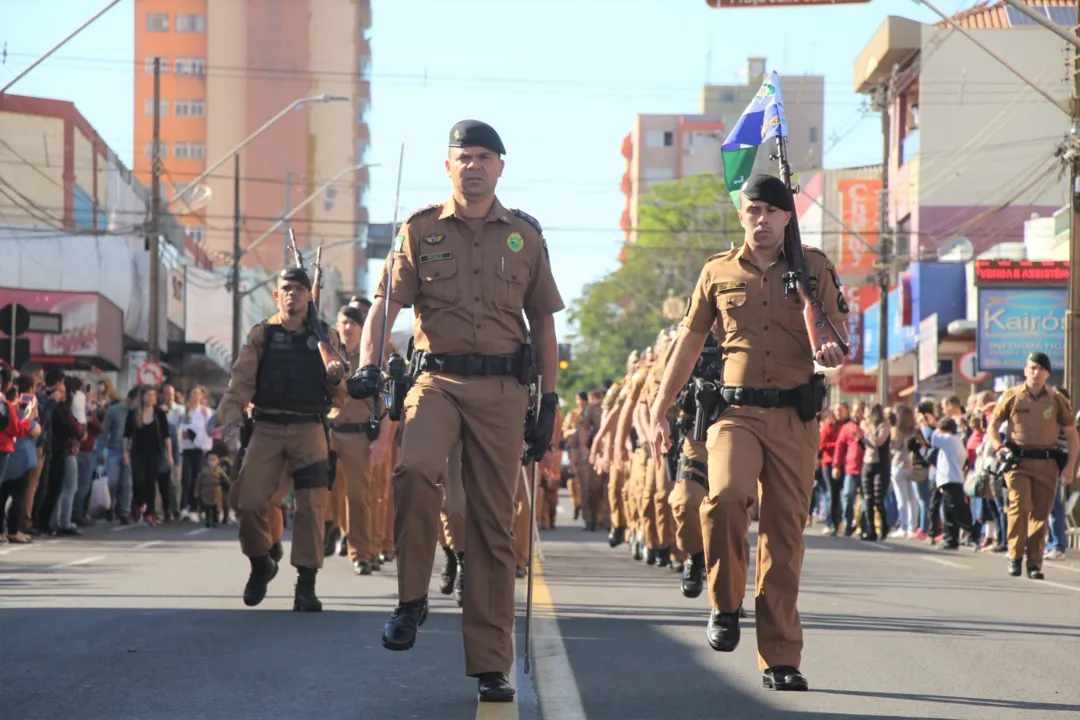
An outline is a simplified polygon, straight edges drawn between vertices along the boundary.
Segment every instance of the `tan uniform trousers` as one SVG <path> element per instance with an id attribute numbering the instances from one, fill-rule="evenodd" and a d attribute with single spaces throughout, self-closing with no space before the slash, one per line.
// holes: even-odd
<path id="1" fill-rule="evenodd" d="M 1009 491 L 1008 522 L 1008 554 L 1011 559 L 1022 559 L 1026 552 L 1027 564 L 1031 567 L 1042 567 L 1048 528 L 1047 523 L 1053 507 L 1059 474 L 1056 462 L 1052 459 L 1024 458 L 1016 468 L 1005 474 L 1005 482 Z"/>
<path id="2" fill-rule="evenodd" d="M 396 443 L 389 449 L 386 460 L 373 470 L 373 523 L 374 527 L 373 536 L 376 553 L 388 553 L 394 551 L 394 506 L 391 475 L 400 453 Z"/>
<path id="3" fill-rule="evenodd" d="M 525 478 L 523 476 L 519 481 L 517 494 L 515 499 L 516 503 L 516 509 L 514 521 L 514 550 L 517 567 L 526 568 L 528 564 L 529 536 L 531 532 L 529 494 L 530 490 L 527 486 Z M 531 480 L 532 462 L 525 467 L 528 476 Z"/>
<path id="4" fill-rule="evenodd" d="M 626 497 L 626 485 L 629 479 L 623 464 L 613 462 L 609 472 L 607 486 L 611 528 L 625 527 L 627 520 Z"/>
<path id="5" fill-rule="evenodd" d="M 555 478 L 546 478 L 541 475 L 539 479 L 537 514 L 538 528 L 549 529 L 554 526 L 554 520 L 558 503 L 558 496 L 559 480 Z"/>
<path id="6" fill-rule="evenodd" d="M 329 493 L 326 483 L 328 450 L 323 425 L 314 423 L 282 425 L 256 421 L 234 492 L 233 504 L 239 521 L 239 535 L 242 552 L 249 557 L 267 556 L 274 539 L 271 530 L 271 505 L 280 488 L 283 470 L 287 473 L 295 489 L 295 512 L 291 548 L 291 562 L 294 567 L 321 568 L 323 564 L 324 521 L 329 508 Z M 280 502 L 275 513 L 280 515 Z"/>
<path id="7" fill-rule="evenodd" d="M 581 506 L 584 523 L 594 523 L 598 524 L 602 521 L 604 512 L 603 505 L 604 479 L 586 460 L 578 466 L 577 473 L 582 482 L 582 491 Z"/>
<path id="8" fill-rule="evenodd" d="M 800 667 L 803 638 L 797 603 L 805 547 L 803 533 L 813 480 L 813 471 L 820 434 L 817 422 L 801 422 L 793 408 L 764 408 L 737 406 L 729 408 L 708 431 L 709 494 L 700 507 L 711 603 L 720 612 L 734 612 L 741 605 L 745 594 L 749 551 L 747 540 L 755 494 L 760 496 L 755 593 L 755 619 L 760 670 L 779 665 Z"/>
<path id="9" fill-rule="evenodd" d="M 433 569 L 442 495 L 440 484 L 449 454 L 460 440 L 462 448 L 462 479 L 466 500 L 465 523 L 466 559 L 468 580 L 465 584 L 462 619 L 467 676 L 493 671 L 508 673 L 513 661 L 512 637 L 515 609 L 515 566 L 513 525 L 520 474 L 528 390 L 514 378 L 493 376 L 466 378 L 424 372 L 411 389 L 405 401 L 404 437 L 401 460 L 393 475 L 395 502 L 395 536 L 398 555 L 398 586 L 400 602 L 411 602 L 427 595 Z"/>
<path id="10" fill-rule="evenodd" d="M 452 451 L 447 463 L 443 483 L 444 497 L 441 515 L 441 530 L 446 542 L 445 546 L 449 547 L 456 552 L 465 552 L 465 506 L 466 502 L 461 473 L 461 463 L 462 447 L 460 441 Z"/>
<path id="11" fill-rule="evenodd" d="M 704 473 L 690 465 L 691 460 L 707 464 L 707 451 L 704 443 L 696 443 L 687 437 L 684 443 L 680 460 L 680 478 L 668 496 L 675 527 L 675 541 L 679 552 L 686 556 L 705 551 L 701 526 L 700 506 L 707 494 L 707 465 Z"/>
<path id="12" fill-rule="evenodd" d="M 344 475 L 339 457 L 335 474 L 335 481 L 329 493 L 326 522 L 337 528 L 344 534 L 348 523 L 347 515 L 348 511 Z M 330 445 L 333 450 L 333 437 Z"/>
<path id="13" fill-rule="evenodd" d="M 331 429 L 331 444 L 338 457 L 334 490 L 341 484 L 344 497 L 342 523 L 338 525 L 346 535 L 350 562 L 369 562 L 380 551 L 376 548 L 373 499 L 374 471 L 370 462 L 370 441 L 364 432 L 342 432 Z"/>
<path id="14" fill-rule="evenodd" d="M 646 464 L 644 502 L 652 504 L 656 522 L 657 545 L 651 547 L 658 549 L 674 549 L 676 540 L 675 535 L 675 523 L 672 509 L 669 499 L 669 495 L 675 484 L 668 481 L 666 469 L 657 466 L 650 456 Z"/>

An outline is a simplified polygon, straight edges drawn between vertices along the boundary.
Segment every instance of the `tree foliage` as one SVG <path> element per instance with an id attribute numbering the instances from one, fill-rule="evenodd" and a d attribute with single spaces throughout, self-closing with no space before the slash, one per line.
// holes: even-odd
<path id="1" fill-rule="evenodd" d="M 584 288 L 581 296 L 569 307 L 569 317 L 574 330 L 569 340 L 573 345 L 573 363 L 559 376 L 559 392 L 568 402 L 581 390 L 601 389 L 605 379 L 616 380 L 625 373 L 626 359 L 630 352 L 650 345 L 661 330 L 676 321 L 664 315 L 664 304 L 677 305 L 680 315 L 707 258 L 741 243 L 742 235 L 737 215 L 721 178 L 709 173 L 654 185 L 640 199 L 636 242 L 625 246 L 620 267 Z"/>

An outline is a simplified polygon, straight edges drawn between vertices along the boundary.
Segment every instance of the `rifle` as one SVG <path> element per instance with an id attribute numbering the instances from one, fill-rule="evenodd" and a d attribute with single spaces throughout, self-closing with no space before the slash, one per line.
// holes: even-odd
<path id="1" fill-rule="evenodd" d="M 378 436 L 382 415 L 380 401 L 386 406 L 387 415 L 391 421 L 399 421 L 402 415 L 404 399 L 408 389 L 405 373 L 405 362 L 400 354 L 394 353 L 386 360 L 386 379 L 387 391 L 384 397 L 381 387 L 372 399 L 372 412 L 367 424 L 366 431 L 370 440 L 374 441 Z M 387 262 L 382 324 L 379 338 L 378 353 L 375 359 L 381 369 L 383 365 L 386 348 L 392 290 L 395 248 L 392 246 L 388 255 Z M 391 236 L 395 236 L 397 229 L 398 209 L 403 165 L 404 143 L 402 143 L 399 155 L 399 165 L 394 210 L 391 228 Z"/>
<path id="2" fill-rule="evenodd" d="M 317 307 L 322 276 L 321 265 L 321 247 L 316 250 L 316 258 L 313 268 L 312 290 L 307 309 L 307 318 L 309 327 L 318 342 L 318 349 L 325 367 L 334 361 L 341 362 L 347 366 L 347 362 L 333 347 L 327 334 L 324 329 Z M 303 257 L 296 243 L 295 236 L 293 229 L 289 228 L 288 232 L 290 248 L 292 252 L 296 266 L 301 269 L 305 269 Z"/>
<path id="3" fill-rule="evenodd" d="M 789 271 L 783 275 L 786 293 L 797 293 L 803 304 L 803 313 L 812 352 L 816 353 L 825 343 L 836 343 L 845 357 L 849 354 L 849 347 L 826 314 L 820 301 L 809 287 L 800 229 L 796 213 L 792 211 L 790 221 L 786 229 L 784 243 L 784 251 L 788 261 Z M 787 138 L 778 132 L 776 139 L 778 153 L 771 157 L 778 160 L 781 178 L 793 196 L 799 192 L 799 186 L 793 187 L 791 181 L 791 170 L 788 162 L 786 148 Z"/>

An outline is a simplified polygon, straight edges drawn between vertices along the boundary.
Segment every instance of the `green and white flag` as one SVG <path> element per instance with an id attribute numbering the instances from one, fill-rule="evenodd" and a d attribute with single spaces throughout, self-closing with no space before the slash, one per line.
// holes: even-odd
<path id="1" fill-rule="evenodd" d="M 735 206 L 740 207 L 738 193 L 752 172 L 758 150 L 766 141 L 777 136 L 788 137 L 788 132 L 778 75 L 774 70 L 768 76 L 751 102 L 742 114 L 721 148 L 725 184 Z"/>

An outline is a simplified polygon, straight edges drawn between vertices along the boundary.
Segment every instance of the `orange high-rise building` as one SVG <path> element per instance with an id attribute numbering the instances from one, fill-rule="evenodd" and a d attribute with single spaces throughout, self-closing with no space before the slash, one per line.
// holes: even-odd
<path id="1" fill-rule="evenodd" d="M 306 103 L 284 116 L 240 152 L 241 248 L 247 246 L 339 172 L 367 160 L 369 141 L 371 0 L 284 0 L 258 3 L 235 0 L 135 0 L 135 173 L 149 187 L 151 170 L 154 56 L 161 57 L 161 91 L 162 191 L 166 199 L 225 156 L 244 139 L 296 100 L 323 95 L 345 97 L 347 101 Z M 323 247 L 323 269 L 337 269 L 344 292 L 366 291 L 364 246 L 368 217 L 365 205 L 370 174 L 365 170 L 346 174 L 290 220 L 301 248 Z M 212 195 L 204 207 L 190 213 L 180 201 L 169 208 L 183 220 L 190 238 L 200 244 L 219 265 L 230 262 L 233 244 L 234 162 L 231 157 L 203 181 Z M 278 270 L 286 260 L 284 230 L 279 230 L 242 258 L 244 267 Z"/>

